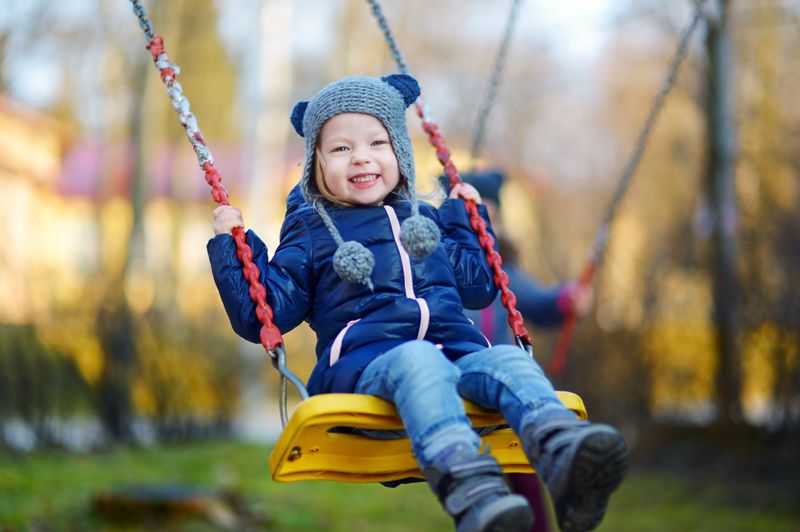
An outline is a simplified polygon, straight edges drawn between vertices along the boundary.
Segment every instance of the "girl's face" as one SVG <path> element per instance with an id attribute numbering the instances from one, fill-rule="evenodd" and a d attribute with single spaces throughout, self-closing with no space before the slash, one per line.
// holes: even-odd
<path id="1" fill-rule="evenodd" d="M 353 205 L 365 206 L 378 204 L 397 187 L 400 177 L 398 162 L 392 147 L 388 133 L 380 121 L 373 116 L 359 113 L 341 113 L 326 121 L 320 132 L 319 141 L 319 151 L 323 157 L 324 181 L 327 187 L 337 200 Z"/>

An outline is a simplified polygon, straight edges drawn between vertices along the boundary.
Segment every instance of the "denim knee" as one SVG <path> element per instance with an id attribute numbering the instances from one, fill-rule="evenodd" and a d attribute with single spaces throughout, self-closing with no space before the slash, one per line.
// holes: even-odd
<path id="1" fill-rule="evenodd" d="M 422 340 L 414 340 L 403 344 L 402 348 L 393 352 L 391 356 L 396 360 L 387 360 L 390 364 L 390 375 L 396 389 L 402 387 L 404 383 L 410 382 L 419 387 L 435 386 L 439 383 L 456 383 L 460 377 L 461 372 L 445 355 L 430 342 Z"/>
<path id="2" fill-rule="evenodd" d="M 520 430 L 522 416 L 537 413 L 546 407 L 566 410 L 560 402 L 550 382 L 544 374 L 540 366 L 524 351 L 514 346 L 506 345 L 499 345 L 479 352 L 472 353 L 463 357 L 456 362 L 463 375 L 458 385 L 458 391 L 462 396 L 487 408 L 500 410 L 513 430 Z"/>
<path id="3" fill-rule="evenodd" d="M 497 345 L 487 349 L 472 353 L 456 362 L 463 374 L 474 372 L 489 374 L 505 382 L 507 378 L 518 380 L 534 379 L 538 381 L 546 381 L 547 378 L 539 364 L 524 351 L 516 346 L 508 345 Z"/>
<path id="4" fill-rule="evenodd" d="M 483 351 L 487 358 L 491 358 L 491 363 L 496 366 L 504 368 L 511 368 L 520 369 L 524 371 L 533 371 L 544 376 L 544 372 L 536 361 L 525 351 L 513 345 L 495 345 L 491 350 Z"/>

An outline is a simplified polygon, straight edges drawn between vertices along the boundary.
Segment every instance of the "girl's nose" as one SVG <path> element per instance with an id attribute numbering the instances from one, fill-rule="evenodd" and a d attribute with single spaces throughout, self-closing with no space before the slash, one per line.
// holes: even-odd
<path id="1" fill-rule="evenodd" d="M 356 146 L 351 153 L 350 157 L 353 164 L 357 166 L 361 166 L 369 162 L 369 150 L 362 146 Z"/>
<path id="2" fill-rule="evenodd" d="M 358 151 L 354 151 L 352 154 L 352 164 L 359 166 L 365 164 L 369 161 L 368 157 L 364 154 Z"/>

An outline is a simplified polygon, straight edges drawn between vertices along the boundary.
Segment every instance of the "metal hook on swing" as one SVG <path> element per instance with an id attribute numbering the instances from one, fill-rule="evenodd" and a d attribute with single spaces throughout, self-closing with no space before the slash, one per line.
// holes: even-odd
<path id="1" fill-rule="evenodd" d="M 287 380 L 290 381 L 297 391 L 302 401 L 309 399 L 308 391 L 299 378 L 289 370 L 286 364 L 286 354 L 283 345 L 279 346 L 267 351 L 271 359 L 273 365 L 279 372 L 281 376 L 280 383 L 280 399 L 279 403 L 282 426 L 285 427 L 288 422 L 287 393 Z"/>
<path id="2" fill-rule="evenodd" d="M 518 347 L 522 349 L 533 359 L 533 348 L 532 343 L 522 336 L 518 335 L 515 335 L 515 341 Z"/>

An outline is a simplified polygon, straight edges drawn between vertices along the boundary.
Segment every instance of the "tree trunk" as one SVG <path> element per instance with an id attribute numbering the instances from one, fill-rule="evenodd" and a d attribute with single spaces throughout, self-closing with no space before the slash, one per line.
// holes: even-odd
<path id="1" fill-rule="evenodd" d="M 104 354 L 104 365 L 98 392 L 100 418 L 107 433 L 113 441 L 129 442 L 133 440 L 132 426 L 133 410 L 131 395 L 131 377 L 136 358 L 136 319 L 126 297 L 136 297 L 136 294 L 126 294 L 126 278 L 142 266 L 144 249 L 143 219 L 146 196 L 144 166 L 142 120 L 148 62 L 142 60 L 136 65 L 132 76 L 135 85 L 131 93 L 130 126 L 133 153 L 129 197 L 132 207 L 132 223 L 128 239 L 127 251 L 122 272 L 111 274 L 117 277 L 109 281 L 104 302 L 100 309 L 98 327 Z"/>
<path id="2" fill-rule="evenodd" d="M 722 423 L 739 421 L 741 417 L 741 368 L 737 332 L 737 288 L 735 268 L 736 262 L 736 209 L 734 175 L 738 148 L 734 115 L 734 46 L 729 30 L 729 12 L 730 0 L 717 0 L 714 14 L 708 17 L 707 49 L 708 57 L 707 102 L 707 128 L 709 147 L 709 157 L 705 182 L 712 222 L 710 261 L 710 272 L 712 280 L 713 315 L 718 363 L 715 378 L 715 400 L 718 411 L 718 421 Z"/>

